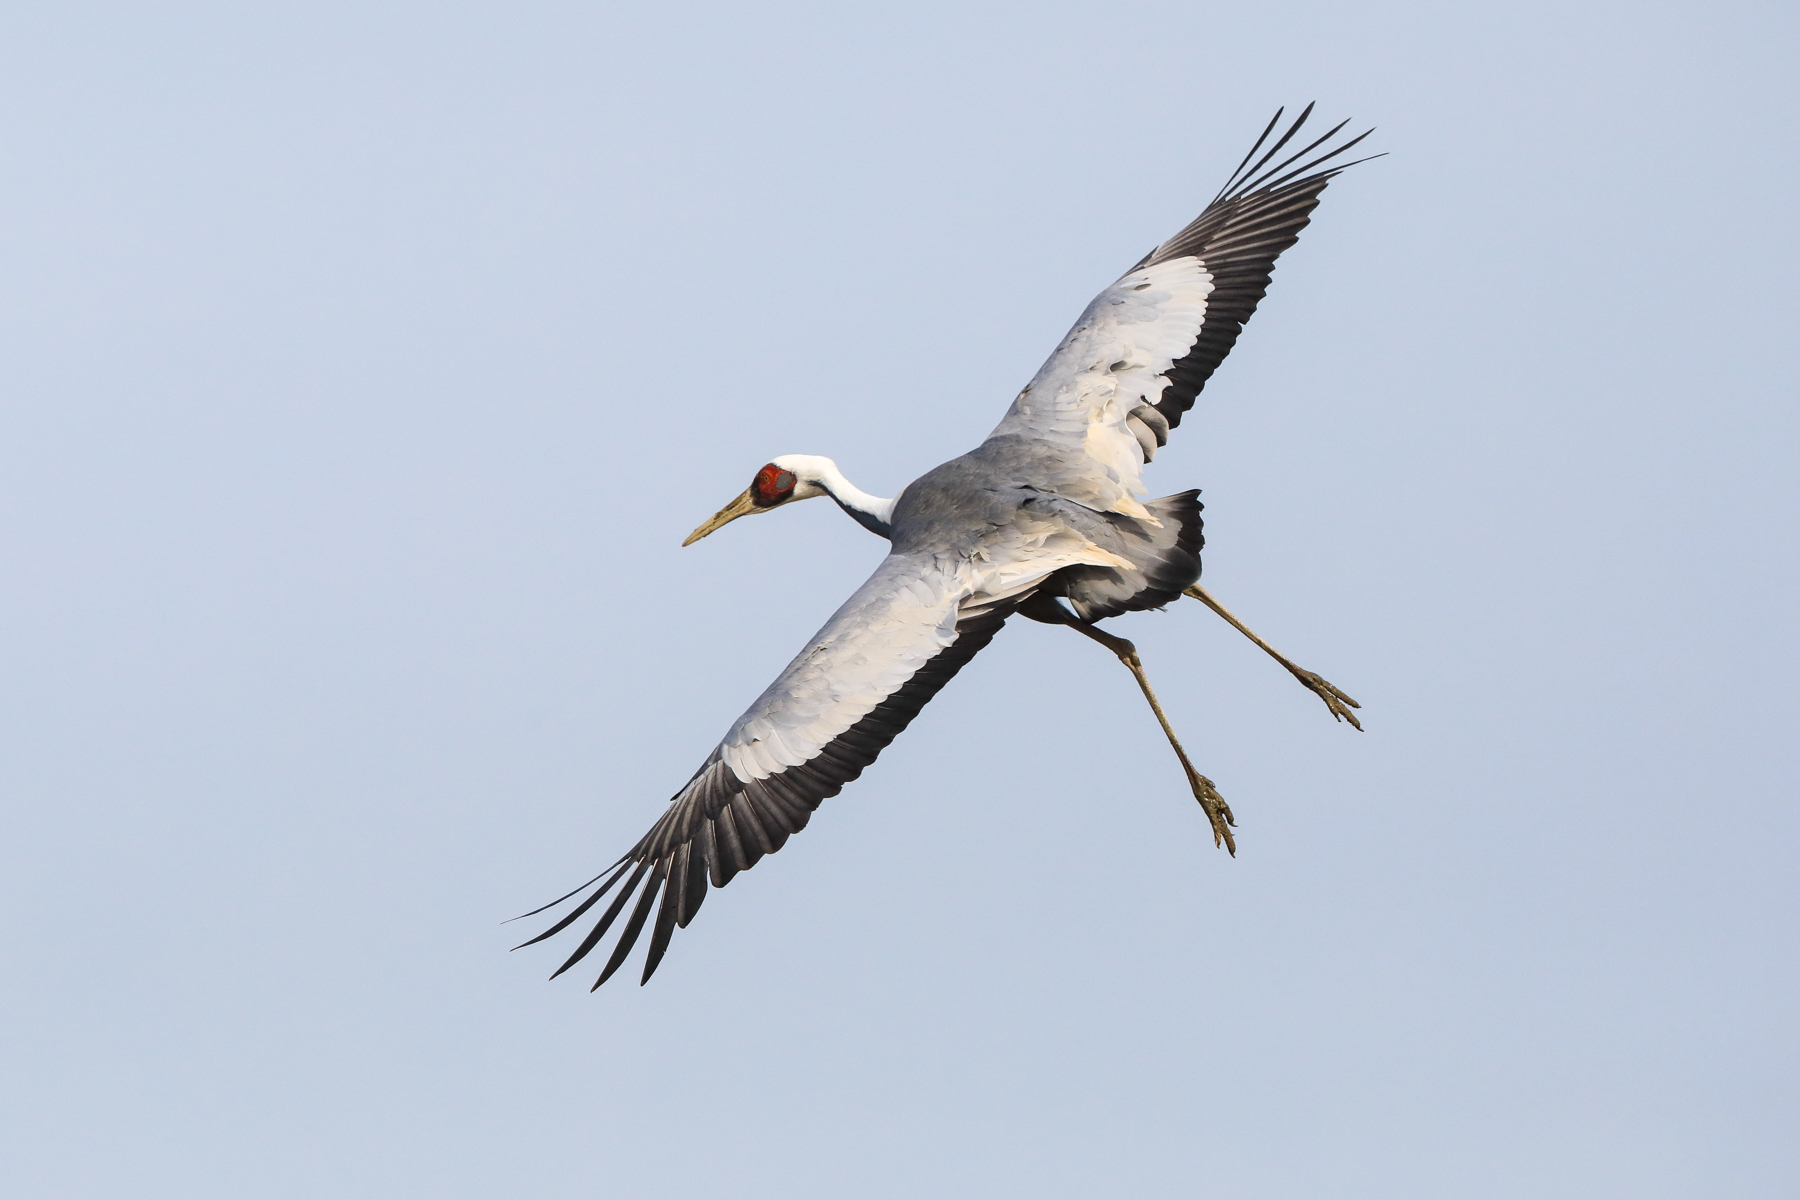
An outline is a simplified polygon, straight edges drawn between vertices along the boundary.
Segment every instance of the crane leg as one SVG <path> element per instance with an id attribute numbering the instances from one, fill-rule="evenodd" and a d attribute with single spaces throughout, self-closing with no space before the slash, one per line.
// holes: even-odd
<path id="1" fill-rule="evenodd" d="M 1195 796 L 1209 820 L 1215 837 L 1215 846 L 1222 845 L 1235 857 L 1235 841 L 1232 831 L 1235 821 L 1230 809 L 1211 780 L 1197 771 L 1186 754 L 1151 686 L 1133 642 L 1106 633 L 1089 623 L 1070 619 L 1062 622 L 1110 650 L 1130 669 L 1180 761 Z"/>
<path id="2" fill-rule="evenodd" d="M 1237 618 L 1197 583 L 1185 590 L 1184 594 L 1201 601 L 1276 660 L 1306 687 L 1321 699 L 1336 719 L 1349 722 L 1358 731 L 1362 730 L 1359 720 L 1351 710 L 1360 708 L 1359 703 L 1317 674 L 1299 666 L 1281 654 Z"/>

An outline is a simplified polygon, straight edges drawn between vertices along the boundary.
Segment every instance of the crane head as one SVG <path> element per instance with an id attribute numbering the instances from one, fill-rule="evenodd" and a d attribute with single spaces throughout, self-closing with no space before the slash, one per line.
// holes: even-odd
<path id="1" fill-rule="evenodd" d="M 828 494 L 828 490 L 820 482 L 816 471 L 809 469 L 813 461 L 812 455 L 784 455 L 761 467 L 747 489 L 689 535 L 682 546 L 690 545 L 741 516 L 768 511 L 791 502 Z"/>

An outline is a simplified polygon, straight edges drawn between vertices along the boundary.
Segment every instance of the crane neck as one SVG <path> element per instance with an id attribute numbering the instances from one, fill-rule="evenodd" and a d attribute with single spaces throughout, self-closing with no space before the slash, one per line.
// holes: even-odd
<path id="1" fill-rule="evenodd" d="M 873 496 L 855 487 L 833 466 L 828 474 L 821 478 L 820 483 L 842 510 L 866 529 L 885 538 L 891 538 L 891 521 L 896 501 Z"/>

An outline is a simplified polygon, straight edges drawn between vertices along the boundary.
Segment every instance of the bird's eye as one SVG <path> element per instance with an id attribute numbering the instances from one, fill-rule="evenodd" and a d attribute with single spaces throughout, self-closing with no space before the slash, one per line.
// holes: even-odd
<path id="1" fill-rule="evenodd" d="M 793 473 L 768 464 L 757 473 L 751 489 L 754 503 L 760 507 L 768 507 L 778 504 L 790 497 L 796 486 L 797 480 Z"/>

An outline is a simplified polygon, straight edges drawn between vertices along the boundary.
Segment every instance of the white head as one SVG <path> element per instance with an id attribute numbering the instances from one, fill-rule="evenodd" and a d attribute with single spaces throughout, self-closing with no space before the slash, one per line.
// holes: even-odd
<path id="1" fill-rule="evenodd" d="M 831 459 L 818 456 L 791 454 L 777 457 L 758 470 L 749 488 L 694 531 L 684 542 L 684 546 L 690 545 L 741 516 L 769 511 L 791 502 L 832 494 L 827 480 L 841 480 L 842 476 Z"/>

